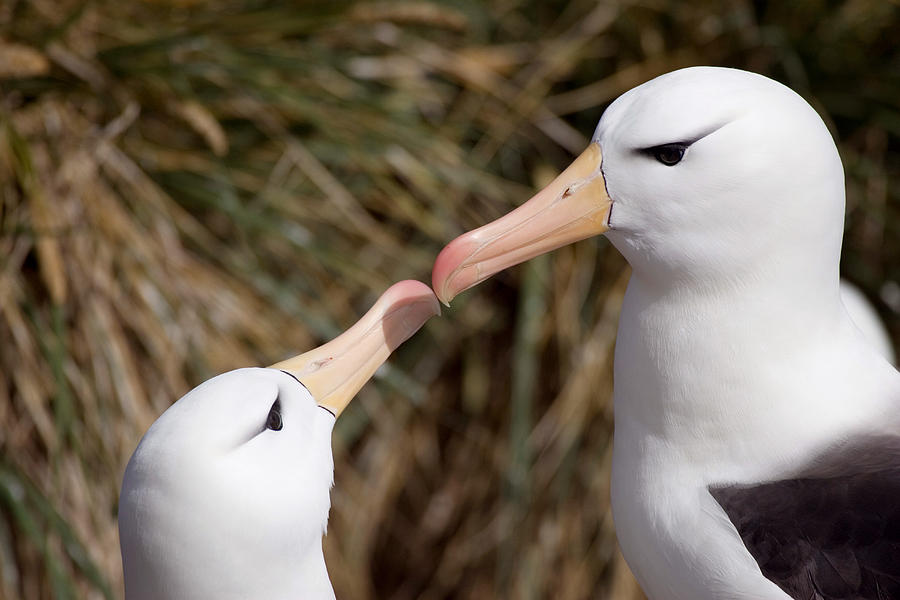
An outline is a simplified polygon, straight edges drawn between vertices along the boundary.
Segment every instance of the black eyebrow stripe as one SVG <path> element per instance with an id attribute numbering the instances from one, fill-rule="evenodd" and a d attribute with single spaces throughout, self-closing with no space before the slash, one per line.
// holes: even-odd
<path id="1" fill-rule="evenodd" d="M 670 147 L 675 147 L 679 148 L 683 151 L 687 149 L 695 141 L 688 141 L 686 142 L 672 142 L 644 148 L 635 149 L 634 152 L 651 156 L 655 155 L 655 152 L 663 148 Z"/>
<path id="2" fill-rule="evenodd" d="M 727 121 L 701 133 L 694 137 L 683 140 L 668 142 L 647 147 L 637 148 L 636 151 L 640 153 L 648 153 L 664 146 L 680 146 L 686 149 L 698 141 L 714 133 L 732 121 Z"/>

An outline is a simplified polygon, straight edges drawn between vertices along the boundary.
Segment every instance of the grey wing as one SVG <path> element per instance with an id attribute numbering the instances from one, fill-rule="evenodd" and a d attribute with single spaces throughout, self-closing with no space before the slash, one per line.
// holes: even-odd
<path id="1" fill-rule="evenodd" d="M 883 438 L 852 447 L 845 445 L 822 456 L 796 478 L 753 485 L 711 488 L 710 492 L 725 511 L 765 576 L 796 600 L 900 600 L 900 438 Z"/>

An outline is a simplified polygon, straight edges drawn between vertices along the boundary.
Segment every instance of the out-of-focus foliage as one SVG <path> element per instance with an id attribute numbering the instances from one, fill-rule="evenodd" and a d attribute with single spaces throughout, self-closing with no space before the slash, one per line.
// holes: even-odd
<path id="1" fill-rule="evenodd" d="M 875 298 L 896 335 L 900 302 L 897 217 L 900 191 L 900 15 L 896 4 L 879 0 L 828 2 L 507 0 L 446 2 L 278 2 L 270 0 L 4 0 L 0 10 L 0 598 L 120 598 L 121 578 L 115 520 L 118 488 L 125 462 L 148 424 L 187 389 L 228 368 L 269 364 L 327 339 L 354 321 L 391 282 L 404 278 L 428 279 L 432 258 L 446 241 L 518 204 L 585 145 L 604 107 L 617 95 L 658 74 L 695 63 L 734 66 L 765 73 L 794 87 L 817 107 L 838 137 L 849 184 L 844 273 Z M 466 294 L 403 347 L 342 418 L 336 432 L 337 488 L 325 550 L 339 598 L 639 598 L 616 548 L 608 501 L 611 418 L 611 360 L 617 316 L 627 274 L 623 260 L 602 240 L 590 240 L 512 270 Z"/>

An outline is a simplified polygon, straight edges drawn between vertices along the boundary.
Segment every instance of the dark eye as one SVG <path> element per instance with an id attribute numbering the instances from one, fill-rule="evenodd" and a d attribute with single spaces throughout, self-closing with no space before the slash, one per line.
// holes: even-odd
<path id="1" fill-rule="evenodd" d="M 682 160 L 686 149 L 686 145 L 678 143 L 671 143 L 658 146 L 648 149 L 647 153 L 652 155 L 659 162 L 667 166 L 674 166 Z"/>
<path id="2" fill-rule="evenodd" d="M 280 400 L 276 400 L 271 407 L 266 420 L 265 428 L 274 431 L 280 431 L 283 427 L 283 422 L 282 418 Z"/>

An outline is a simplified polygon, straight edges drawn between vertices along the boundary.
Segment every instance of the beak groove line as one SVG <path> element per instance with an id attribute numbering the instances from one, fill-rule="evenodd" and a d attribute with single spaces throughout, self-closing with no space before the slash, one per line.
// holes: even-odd
<path id="1" fill-rule="evenodd" d="M 433 288 L 440 300 L 446 304 L 459 293 L 474 286 L 501 270 L 573 242 L 602 233 L 609 228 L 608 221 L 611 203 L 602 171 L 602 154 L 599 144 L 594 142 L 561 174 L 529 200 L 503 217 L 456 238 L 442 250 L 435 262 L 432 275 Z"/>

